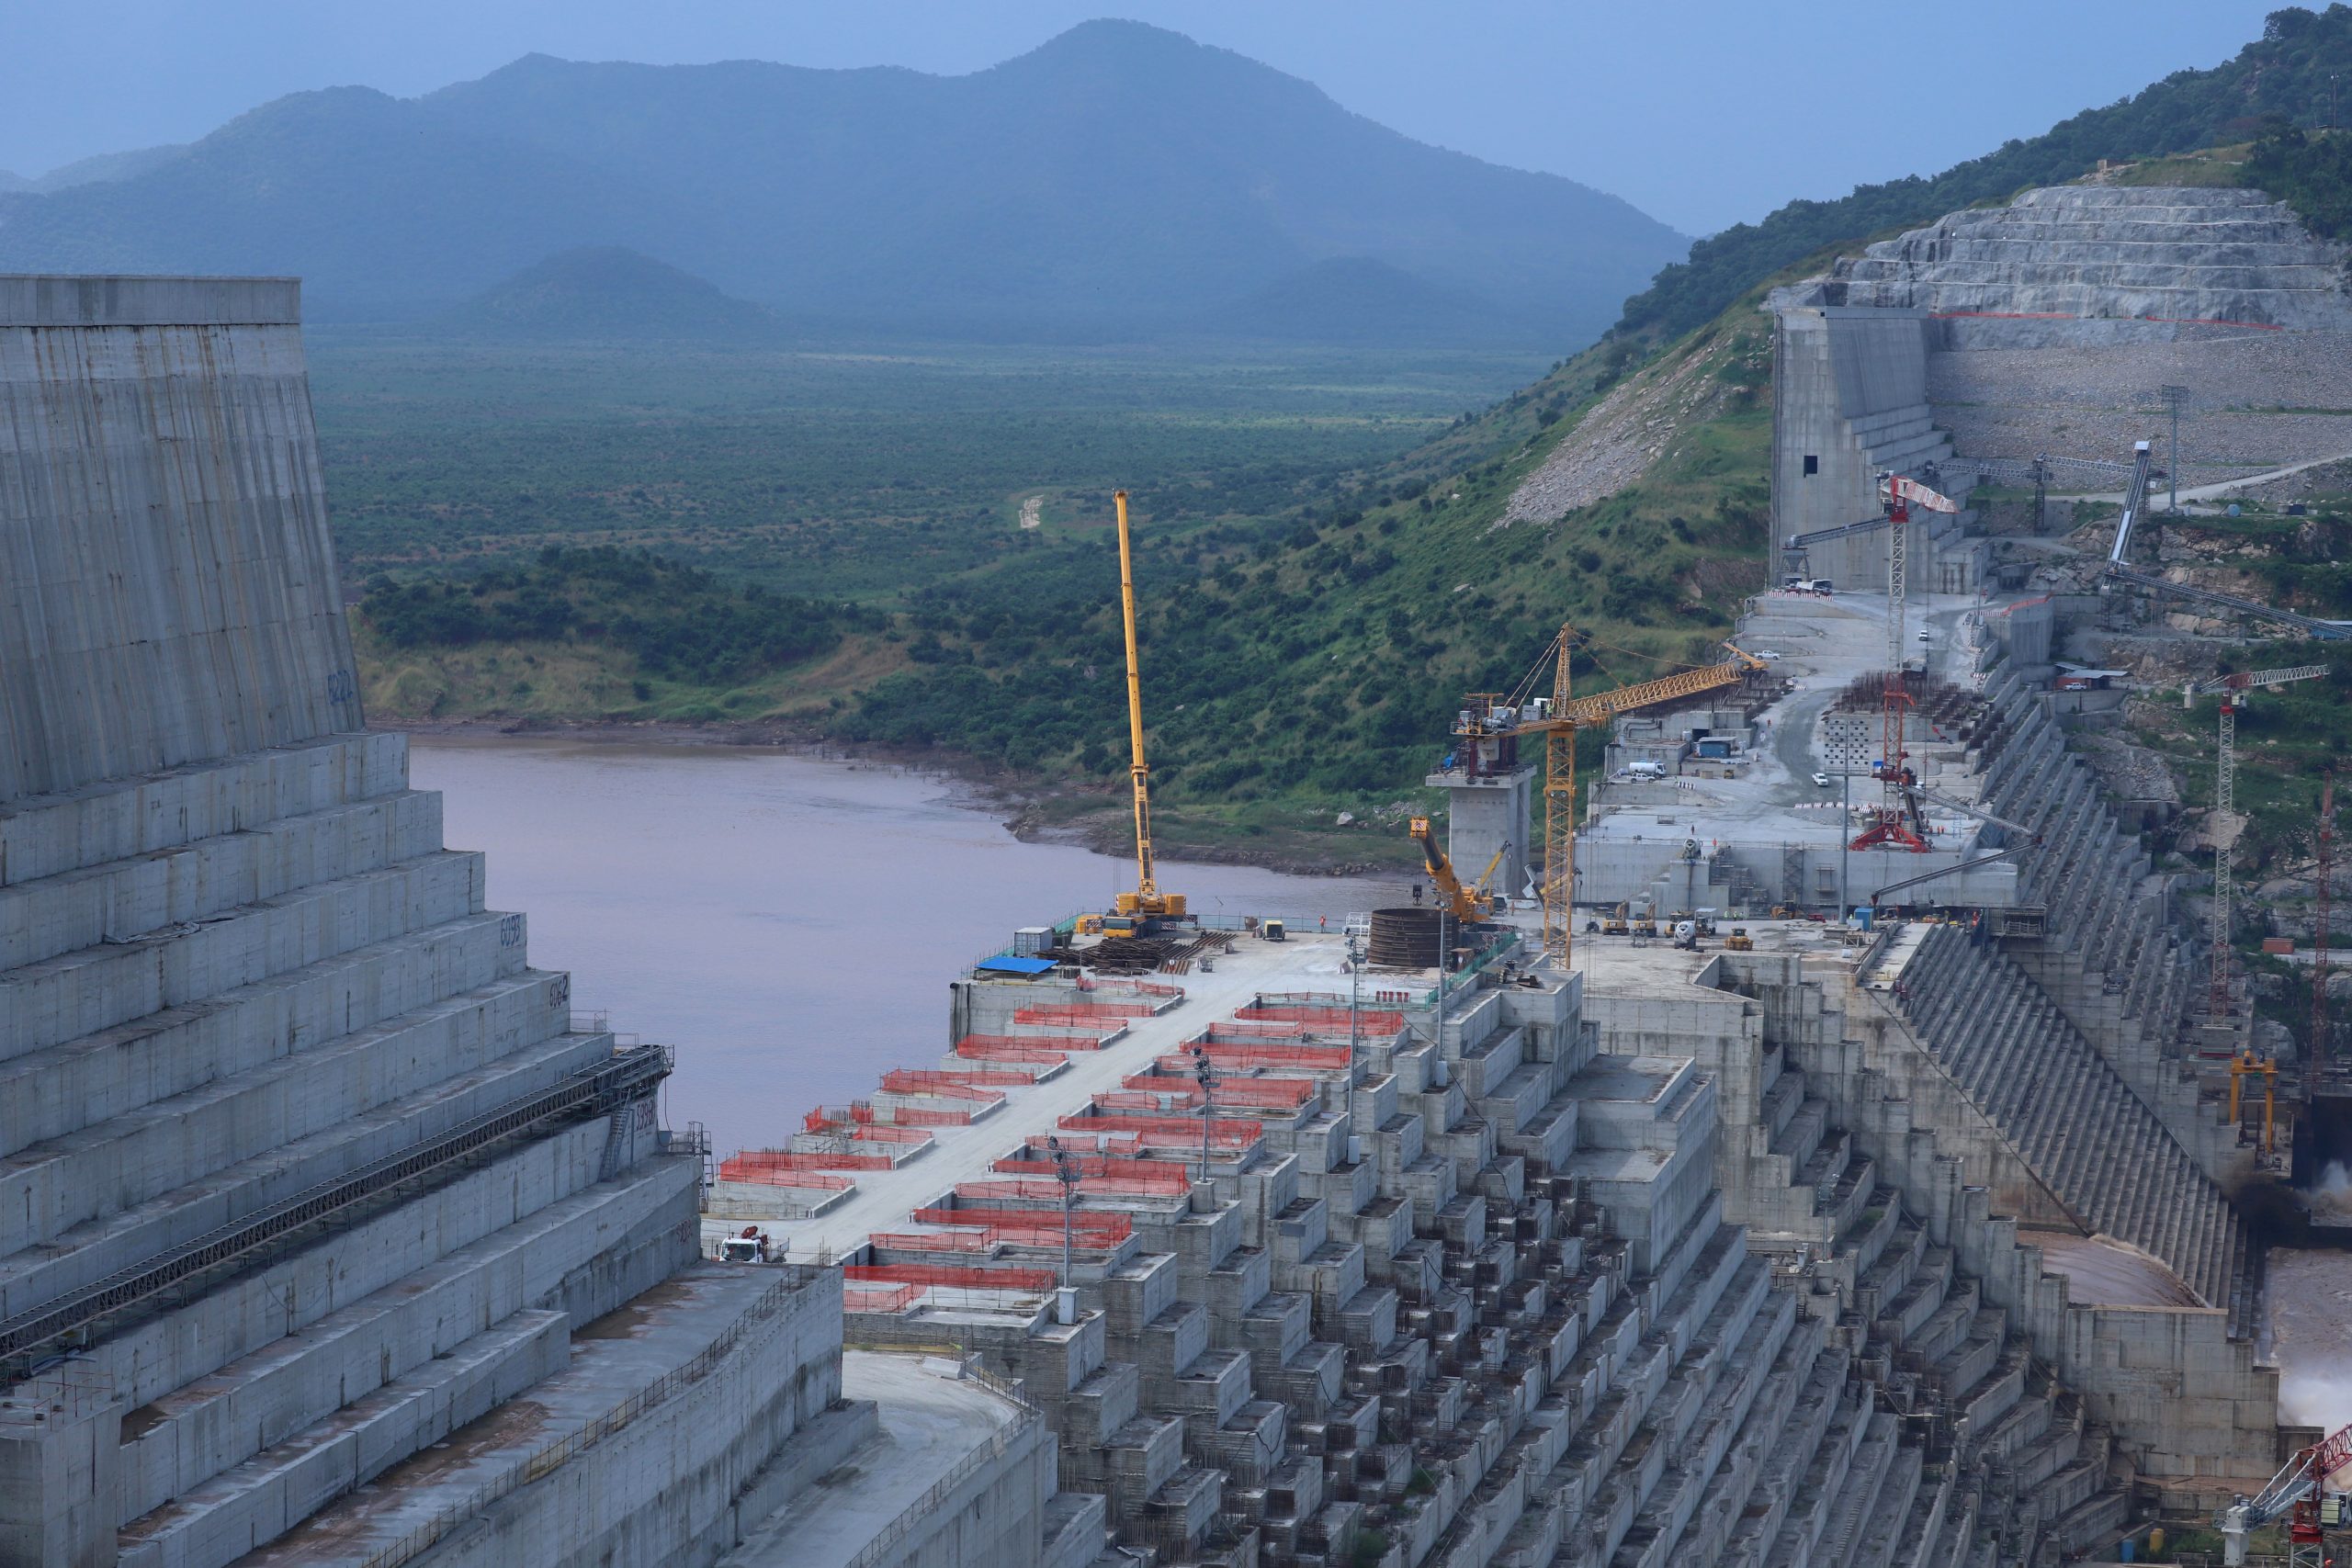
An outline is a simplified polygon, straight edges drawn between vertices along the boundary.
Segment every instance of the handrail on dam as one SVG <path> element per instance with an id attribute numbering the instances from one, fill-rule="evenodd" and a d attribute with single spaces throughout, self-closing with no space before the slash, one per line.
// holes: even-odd
<path id="1" fill-rule="evenodd" d="M 628 1048 L 605 1063 L 582 1070 L 552 1088 L 511 1100 L 429 1141 L 312 1188 L 0 1324 L 0 1371 L 59 1341 L 92 1329 L 102 1321 L 393 1188 L 468 1157 L 484 1146 L 552 1119 L 580 1120 L 611 1111 L 643 1096 L 671 1072 L 670 1052 L 659 1044 Z"/>

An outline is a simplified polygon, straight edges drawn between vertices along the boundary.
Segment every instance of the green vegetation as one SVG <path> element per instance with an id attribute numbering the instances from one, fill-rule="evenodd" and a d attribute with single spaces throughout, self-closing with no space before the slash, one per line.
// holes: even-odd
<path id="1" fill-rule="evenodd" d="M 2313 232 L 2331 239 L 2352 238 L 2352 133 L 2327 130 L 2311 135 L 2294 126 L 2281 126 L 2267 132 L 2257 141 L 2243 168 L 2244 182 L 2291 205 Z"/>
<path id="2" fill-rule="evenodd" d="M 2338 3 L 2320 12 L 2291 6 L 2270 14 L 2262 38 L 2217 68 L 2177 72 L 2127 99 L 2073 116 L 2039 137 L 2018 141 L 1933 175 L 1864 186 L 1838 200 L 1790 202 L 1756 224 L 1741 224 L 1693 244 L 1688 260 L 1663 269 L 1648 289 L 1628 300 L 1619 331 L 1675 337 L 1712 319 L 1742 293 L 1815 251 L 1874 233 L 1921 225 L 1954 209 L 2007 199 L 2022 188 L 2069 181 L 2094 171 L 2100 162 L 2161 158 L 2246 140 L 2272 118 L 2290 126 L 2313 127 L 2326 123 L 2330 73 L 2352 74 L 2352 6 Z"/>

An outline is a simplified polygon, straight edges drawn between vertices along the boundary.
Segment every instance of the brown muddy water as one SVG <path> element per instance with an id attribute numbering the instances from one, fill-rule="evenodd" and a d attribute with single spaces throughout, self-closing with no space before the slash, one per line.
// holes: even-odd
<path id="1" fill-rule="evenodd" d="M 444 792 L 448 845 L 487 851 L 490 908 L 527 912 L 533 964 L 573 974 L 573 1008 L 608 1012 L 611 1028 L 676 1046 L 676 1070 L 665 1091 L 665 1124 L 706 1123 L 719 1152 L 782 1144 L 809 1107 L 862 1097 L 892 1066 L 935 1066 L 947 1049 L 947 985 L 965 964 L 1009 946 L 1014 927 L 1054 922 L 1133 885 L 1134 864 L 1070 846 L 1021 842 L 949 782 L 910 771 L 734 748 L 420 736 L 411 745 L 413 784 Z M 1318 919 L 1400 900 L 1404 884 L 1285 875 L 1258 868 L 1167 863 L 1159 880 L 1205 915 L 1274 914 L 1311 931 Z"/>

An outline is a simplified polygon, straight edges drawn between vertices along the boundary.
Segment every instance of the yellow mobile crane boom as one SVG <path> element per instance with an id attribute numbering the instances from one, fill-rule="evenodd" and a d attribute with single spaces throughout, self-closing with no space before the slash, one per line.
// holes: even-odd
<path id="1" fill-rule="evenodd" d="M 1126 491 L 1114 491 L 1132 761 L 1131 772 L 1137 871 L 1136 891 L 1115 896 L 1116 913 L 1148 918 L 1182 919 L 1185 913 L 1184 895 L 1162 893 L 1157 886 L 1150 826 L 1148 775 L 1141 704 L 1136 607 Z"/>
<path id="2" fill-rule="evenodd" d="M 1464 887 L 1444 851 L 1438 844 L 1429 818 L 1418 817 L 1410 819 L 1409 834 L 1421 846 L 1426 869 L 1442 907 L 1457 921 L 1476 921 L 1487 919 L 1493 908 L 1484 887 L 1502 857 L 1503 850 L 1498 848 L 1475 886 Z"/>

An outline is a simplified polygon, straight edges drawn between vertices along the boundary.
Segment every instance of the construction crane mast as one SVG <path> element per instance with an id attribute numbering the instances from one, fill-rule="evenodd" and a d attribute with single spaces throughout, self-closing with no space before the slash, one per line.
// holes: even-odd
<path id="1" fill-rule="evenodd" d="M 1881 496 L 1887 509 L 1889 552 L 1888 657 L 1883 699 L 1882 801 L 1870 826 L 1849 846 L 1854 850 L 1894 845 L 1922 852 L 1928 847 L 1917 829 L 1916 808 L 1905 792 L 1907 773 L 1905 730 L 1907 710 L 1914 703 L 1905 674 L 1908 532 L 1912 505 L 1931 512 L 1956 513 L 1959 503 L 1904 475 L 1881 475 Z"/>
<path id="2" fill-rule="evenodd" d="M 1573 910 L 1576 772 L 1575 743 L 1577 729 L 1602 727 L 1623 713 L 1730 686 L 1770 666 L 1726 642 L 1727 660 L 1577 699 L 1571 692 L 1572 659 L 1579 639 L 1572 626 L 1564 625 L 1536 666 L 1537 672 L 1549 661 L 1552 679 L 1549 698 L 1535 697 L 1529 689 L 1539 676 L 1533 671 L 1520 690 L 1502 699 L 1485 694 L 1473 696 L 1454 733 L 1458 744 L 1472 746 L 1501 737 L 1544 736 L 1546 748 L 1544 790 L 1544 868 L 1540 889 L 1544 908 L 1545 952 L 1564 969 L 1568 964 Z"/>
<path id="3" fill-rule="evenodd" d="M 1136 892 L 1117 894 L 1114 906 L 1119 914 L 1146 918 L 1182 919 L 1185 913 L 1184 895 L 1163 893 L 1157 887 L 1150 821 L 1148 775 L 1140 693 L 1136 613 L 1126 491 L 1114 491 L 1124 625 L 1126 682 L 1131 746 L 1131 775 L 1137 877 Z"/>
<path id="4" fill-rule="evenodd" d="M 2231 1010 L 2232 934 L 2233 930 L 2233 849 L 2239 825 L 2234 809 L 2235 751 L 2234 739 L 2237 716 L 2251 691 L 2323 676 L 2329 672 L 2326 665 L 2312 665 L 2223 675 L 2184 692 L 2184 706 L 2199 694 L 2220 694 L 2215 796 L 2213 812 L 2216 863 L 2211 937 L 2211 957 L 2208 1012 L 2216 1022 L 2227 1020 Z"/>
<path id="5" fill-rule="evenodd" d="M 2314 953 L 2312 984 L 2310 1036 L 2305 1055 L 2307 1108 L 2316 1101 L 2329 1055 L 2326 985 L 2331 942 L 2334 771 L 2324 779 L 2315 835 L 2316 871 Z"/>
<path id="6" fill-rule="evenodd" d="M 2225 1568 L 2238 1568 L 2246 1563 L 2249 1534 L 2282 1516 L 2290 1514 L 2288 1568 L 2321 1568 L 2325 1559 L 2322 1530 L 2321 1494 L 2330 1477 L 2352 1464 L 2352 1426 L 2347 1426 L 2292 1456 L 2256 1498 L 2240 1497 L 2219 1513 L 2214 1523 L 2223 1538 Z"/>

